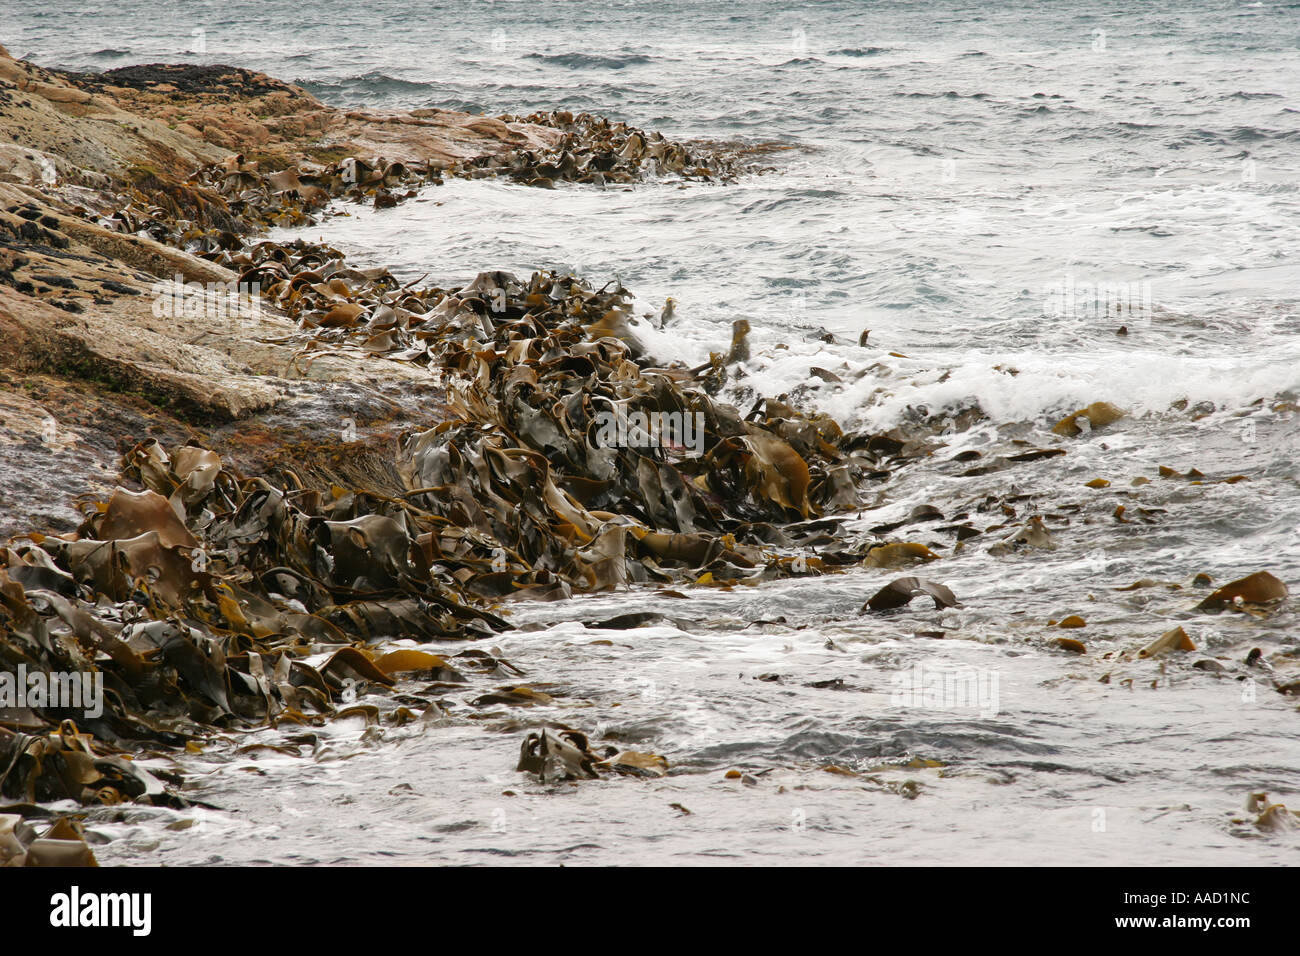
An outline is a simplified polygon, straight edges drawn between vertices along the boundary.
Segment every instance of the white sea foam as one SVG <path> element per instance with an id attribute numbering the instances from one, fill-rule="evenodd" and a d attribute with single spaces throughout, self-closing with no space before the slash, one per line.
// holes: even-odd
<path id="1" fill-rule="evenodd" d="M 882 431 L 904 420 L 910 410 L 925 409 L 932 414 L 977 406 L 996 422 L 1039 421 L 1103 399 L 1139 415 L 1166 412 L 1174 402 L 1209 403 L 1220 409 L 1241 409 L 1260 399 L 1270 399 L 1288 392 L 1300 394 L 1300 355 L 1293 348 L 1289 358 L 1262 362 L 1259 355 L 1172 356 L 1158 352 L 1118 350 L 1071 355 L 1025 352 L 972 350 L 963 355 L 955 354 L 898 358 L 877 350 L 867 360 L 843 361 L 842 350 L 801 350 L 764 351 L 747 364 L 748 384 L 759 395 L 780 395 L 806 385 L 806 401 L 843 422 Z M 847 381 L 842 386 L 808 375 L 810 365 L 827 368 Z"/>

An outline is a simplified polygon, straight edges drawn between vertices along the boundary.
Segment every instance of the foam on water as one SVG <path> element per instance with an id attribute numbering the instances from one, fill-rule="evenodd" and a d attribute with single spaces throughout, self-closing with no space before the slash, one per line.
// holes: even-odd
<path id="1" fill-rule="evenodd" d="M 949 364 L 932 359 L 900 359 L 878 351 L 856 368 L 831 350 L 765 352 L 746 365 L 754 392 L 777 395 L 810 385 L 809 401 L 838 420 L 879 432 L 914 417 L 918 408 L 935 414 L 977 407 L 997 422 L 1044 422 L 1103 398 L 1138 415 L 1166 413 L 1175 402 L 1209 403 L 1219 408 L 1236 409 L 1286 393 L 1300 393 L 1300 355 L 1293 349 L 1287 357 L 1264 365 L 1244 363 L 1238 355 L 1191 357 L 1141 350 L 1092 351 L 1082 354 L 1045 354 L 1040 352 L 968 350 Z M 809 364 L 836 370 L 843 376 L 862 375 L 854 384 L 839 387 L 808 376 Z"/>
<path id="2" fill-rule="evenodd" d="M 934 412 L 976 405 L 998 421 L 1035 420 L 1103 399 L 1139 413 L 1162 413 L 1178 400 L 1235 409 L 1300 390 L 1300 326 L 1289 268 L 1265 249 L 1242 259 L 1206 238 L 1195 258 L 1179 259 L 1178 243 L 1167 239 L 1170 275 L 1150 282 L 1118 268 L 1102 274 L 1068 268 L 1054 275 L 1021 267 L 1008 287 L 995 277 L 1009 270 L 986 252 L 966 262 L 958 245 L 946 254 L 959 273 L 916 269 L 918 254 L 934 261 L 923 241 L 899 256 L 894 277 L 872 275 L 866 254 L 830 230 L 788 221 L 788 207 L 807 203 L 814 172 L 802 161 L 791 171 L 751 179 L 734 189 L 704 186 L 682 191 L 672 182 L 613 193 L 567 187 L 545 191 L 486 181 L 453 181 L 425 192 L 420 202 L 393 211 L 340 205 L 347 215 L 305 230 L 279 231 L 276 238 L 324 238 L 366 264 L 393 264 L 404 282 L 432 272 L 431 281 L 464 282 L 480 269 L 503 268 L 525 276 L 536 267 L 570 271 L 595 283 L 618 280 L 637 292 L 638 335 L 657 359 L 695 366 L 729 345 L 732 318 L 750 318 L 754 356 L 740 371 L 740 384 L 755 393 L 778 395 L 799 389 L 813 405 L 847 422 L 885 430 L 920 405 Z M 1142 312 L 1101 314 L 1090 301 L 1061 316 L 1048 311 L 1058 289 L 1089 281 L 1133 290 Z M 814 283 L 798 271 L 819 250 L 855 289 L 852 297 L 833 284 Z M 1225 197 L 1216 214 L 1240 223 L 1268 198 L 1229 191 L 1206 191 Z M 884 284 L 922 305 L 892 310 L 870 304 L 870 287 Z M 855 202 L 851 193 L 823 188 L 815 199 L 823 206 Z M 676 319 L 659 329 L 656 319 L 668 295 L 676 300 Z M 829 384 L 809 373 L 812 366 L 828 369 L 846 384 Z M 900 196 L 898 220 L 925 216 Z M 856 346 L 857 329 L 871 326 L 870 349 Z M 814 332 L 831 330 L 837 341 L 826 345 Z M 752 219 L 757 225 L 736 235 L 734 225 Z M 983 223 L 989 229 L 1000 223 L 996 208 Z M 1207 214 L 1194 203 L 1188 220 Z"/>

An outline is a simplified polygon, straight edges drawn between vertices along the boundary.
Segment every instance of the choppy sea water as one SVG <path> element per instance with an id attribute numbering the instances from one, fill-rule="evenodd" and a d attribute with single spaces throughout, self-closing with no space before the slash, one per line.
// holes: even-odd
<path id="1" fill-rule="evenodd" d="M 1296 838 L 1239 824 L 1251 791 L 1300 807 L 1300 713 L 1245 656 L 1259 646 L 1279 676 L 1297 671 L 1297 611 L 1285 608 L 1268 620 L 1192 613 L 1197 572 L 1221 582 L 1265 568 L 1300 589 L 1300 415 L 1287 409 L 1300 392 L 1300 152 L 1300 4 L 1023 4 L 996 11 L 952 3 L 491 3 L 320 5 L 201 3 L 162 8 L 128 1 L 105 10 L 58 2 L 11 17 L 0 43 L 43 64 L 92 70 L 149 61 L 229 62 L 300 82 L 329 102 L 384 107 L 443 106 L 496 113 L 585 108 L 679 136 L 783 142 L 772 172 L 725 186 L 654 183 L 628 191 L 451 181 L 394 210 L 349 207 L 299 235 L 326 239 L 360 262 L 447 284 L 487 269 L 562 268 L 633 289 L 647 314 L 676 299 L 674 323 L 640 329 L 657 356 L 696 364 L 728 344 L 733 319 L 750 319 L 754 353 L 730 388 L 738 402 L 773 394 L 868 430 L 951 416 L 934 459 L 876 487 L 845 535 L 902 519 L 918 504 L 975 515 L 990 496 L 1021 496 L 1016 515 L 1048 514 L 1058 550 L 998 558 L 978 539 L 956 554 L 934 521 L 894 535 L 948 546 L 924 574 L 952 587 L 963 607 L 862 618 L 858 607 L 895 573 L 868 569 L 672 599 L 637 591 L 517 609 L 496 646 L 558 700 L 505 718 L 369 731 L 341 722 L 298 756 L 219 742 L 181 765 L 216 812 L 141 811 L 99 820 L 105 862 L 437 862 L 1240 863 L 1293 861 Z M 622 746 L 665 754 L 675 768 L 667 778 L 540 786 L 512 771 L 524 728 L 557 719 Z M 1101 399 L 1131 413 L 1111 429 L 1066 442 L 1048 431 L 1059 416 Z M 961 453 L 1010 454 L 1017 440 L 1069 454 L 976 476 Z M 980 699 L 949 707 L 909 692 L 937 674 L 974 675 Z M 1165 662 L 1116 659 L 1180 624 L 1199 650 Z M 1084 657 L 1053 649 L 1047 620 L 1083 615 Z M 582 625 L 631 611 L 656 611 L 668 620 L 621 632 Z M 1158 476 L 1166 467 L 1249 481 L 1198 485 Z M 1180 583 L 1183 589 L 1114 590 L 1142 577 Z M 971 425 L 955 416 L 976 406 L 986 416 Z"/>

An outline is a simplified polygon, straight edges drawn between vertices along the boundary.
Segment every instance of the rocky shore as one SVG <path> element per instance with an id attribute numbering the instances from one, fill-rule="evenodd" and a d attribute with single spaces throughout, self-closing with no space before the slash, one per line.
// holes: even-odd
<path id="1" fill-rule="evenodd" d="M 1089 474 L 1081 489 L 1054 495 L 1029 480 L 992 484 L 1039 463 L 1072 462 L 1091 434 L 1133 426 L 1131 411 L 1099 399 L 1057 422 L 1049 435 L 1011 429 L 991 448 L 934 454 L 984 413 L 977 407 L 931 416 L 924 407 L 887 434 L 852 433 L 828 417 L 799 410 L 799 393 L 721 401 L 725 384 L 749 354 L 747 320 L 698 368 L 661 364 L 637 330 L 673 322 L 672 311 L 636 316 L 630 291 L 567 274 L 445 276 L 437 260 L 413 283 L 350 262 L 327 242 L 271 242 L 269 227 L 301 226 L 355 203 L 381 210 L 431 198 L 448 178 L 498 178 L 531 188 L 634 189 L 649 178 L 722 189 L 774 147 L 678 142 L 598 116 L 560 111 L 494 118 L 434 109 L 394 112 L 334 109 L 296 87 L 237 67 L 146 65 L 84 75 L 42 69 L 0 52 L 0 861 L 9 865 L 93 862 L 82 819 L 122 803 L 185 811 L 199 801 L 186 758 L 263 749 L 299 758 L 328 750 L 331 731 L 361 723 L 363 736 L 487 727 L 513 737 L 491 740 L 491 764 L 548 782 L 614 775 L 661 777 L 675 758 L 650 732 L 603 734 L 601 715 L 625 702 L 569 695 L 559 665 L 509 659 L 512 608 L 635 587 L 666 601 L 862 566 L 870 590 L 852 588 L 847 614 L 908 616 L 922 607 L 989 614 L 996 597 L 970 595 L 967 581 L 914 576 L 972 552 L 1027 596 L 1041 591 L 1071 611 L 1031 620 L 1016 602 L 992 640 L 1037 648 L 1062 665 L 1056 679 L 1155 690 L 1171 674 L 1203 674 L 1296 696 L 1294 654 L 1251 630 L 1290 598 L 1285 582 L 1265 570 L 1224 583 L 1203 572 L 1186 581 L 1071 579 L 1054 592 L 1016 563 L 1083 548 L 1098 527 L 1139 539 L 1183 498 L 1140 495 L 1175 486 L 1189 495 L 1248 483 L 1248 475 L 1162 468 L 1153 477 Z M 931 474 L 991 483 L 936 505 L 911 493 Z M 1292 829 L 1297 815 L 1255 793 L 1250 804 L 1256 830 Z M 583 622 L 614 634 L 664 617 L 620 607 L 615 617 Z M 102 689 L 93 707 L 53 697 L 75 675 Z M 1209 641 L 1177 622 L 1220 613 L 1228 623 Z M 571 726 L 534 717 L 558 704 L 585 708 Z M 857 780 L 859 772 L 825 761 L 818 770 Z M 828 692 L 845 686 L 833 677 L 802 685 Z M 865 374 L 890 375 L 885 351 Z M 913 635 L 954 645 L 941 628 Z M 580 654 L 613 644 L 584 637 Z M 845 523 L 885 505 L 874 522 Z"/>
<path id="2" fill-rule="evenodd" d="M 385 113 L 331 109 L 297 87 L 232 67 L 141 66 L 91 76 L 47 71 L 0 52 L 0 519 L 0 664 L 27 674 L 99 674 L 107 692 L 99 714 L 36 698 L 0 704 L 0 792 L 10 804 L 0 832 L 11 863 L 89 858 L 74 818 L 59 817 L 41 838 L 22 817 L 44 818 L 43 801 L 184 803 L 180 778 L 162 782 L 131 758 L 193 743 L 211 730 L 314 723 L 353 713 L 358 690 L 389 695 L 389 708 L 363 707 L 367 721 L 427 720 L 478 707 L 526 705 L 546 696 L 528 685 L 489 686 L 466 705 L 443 695 L 468 683 L 515 678 L 519 668 L 483 650 L 449 656 L 383 645 L 489 636 L 508 627 L 503 603 L 626 586 L 731 585 L 855 564 L 862 556 L 839 550 L 821 514 L 857 506 L 860 478 L 914 452 L 900 436 L 857 436 L 770 399 L 745 412 L 712 399 L 745 335 L 699 369 L 658 368 L 637 342 L 628 291 L 565 275 L 484 273 L 464 288 L 401 285 L 384 269 L 356 270 L 329 246 L 265 242 L 265 227 L 308 223 L 334 200 L 394 206 L 451 176 L 508 178 L 528 186 L 627 187 L 648 175 L 725 183 L 764 150 L 682 143 L 583 113 L 494 118 L 437 110 Z M 663 773 L 663 757 L 596 746 L 575 729 L 553 725 L 527 737 L 519 766 L 544 778 Z M 397 678 L 425 681 L 423 692 L 394 692 Z"/>

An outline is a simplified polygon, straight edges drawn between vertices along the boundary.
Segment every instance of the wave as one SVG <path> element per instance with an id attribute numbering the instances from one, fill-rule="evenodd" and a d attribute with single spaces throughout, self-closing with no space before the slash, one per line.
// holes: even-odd
<path id="1" fill-rule="evenodd" d="M 829 55 L 834 55 L 856 57 L 866 57 L 879 55 L 891 52 L 890 48 L 870 46 L 866 47 L 857 47 L 843 48 L 829 51 Z"/>
<path id="2" fill-rule="evenodd" d="M 601 69 L 620 70 L 632 65 L 638 65 L 652 62 L 654 58 L 643 54 L 627 54 L 615 56 L 607 56 L 575 52 L 570 53 L 550 54 L 531 53 L 524 55 L 523 59 L 528 59 L 573 69 Z"/>
<path id="3" fill-rule="evenodd" d="M 386 107 L 432 107 L 467 110 L 473 112 L 482 111 L 477 104 L 466 104 L 454 95 L 454 91 L 442 84 L 403 79 L 377 71 L 336 80 L 297 78 L 292 81 L 325 102 L 343 106 L 362 105 Z"/>
<path id="4" fill-rule="evenodd" d="M 440 84 L 403 79 L 377 71 L 371 72 L 337 81 L 300 79 L 294 80 L 297 84 L 319 96 L 321 91 L 334 91 L 386 93 L 421 91 L 429 91 L 442 88 Z"/>
<path id="5" fill-rule="evenodd" d="M 1223 144 L 1236 143 L 1248 143 L 1272 141 L 1288 143 L 1300 140 L 1300 131 L 1267 129 L 1250 126 L 1239 126 L 1221 130 L 1200 129 L 1192 130 L 1183 139 L 1190 142 L 1205 141 Z"/>
<path id="6" fill-rule="evenodd" d="M 921 92 L 917 91 L 901 93 L 895 93 L 894 95 L 906 98 L 927 98 L 988 100 L 992 98 L 991 94 L 983 92 L 964 94 L 950 90 L 943 92 Z"/>
<path id="7" fill-rule="evenodd" d="M 972 349 L 962 356 L 911 358 L 888 377 L 860 373 L 872 362 L 845 358 L 844 385 L 823 385 L 806 397 L 817 409 L 854 426 L 883 431 L 907 420 L 912 409 L 924 408 L 935 415 L 977 406 L 996 423 L 1051 421 L 1102 396 L 1138 417 L 1165 414 L 1175 402 L 1206 403 L 1226 412 L 1242 409 L 1257 401 L 1293 394 L 1300 385 L 1293 349 L 1269 362 L 1227 353 L 1201 356 L 1172 354 L 1159 345 L 1148 349 L 1098 348 L 1074 352 L 1066 362 L 1061 354 L 1014 348 Z M 827 357 L 811 351 L 815 343 L 781 352 L 761 352 L 745 366 L 747 382 L 759 394 L 788 394 L 808 382 L 808 366 L 826 362 Z"/>

